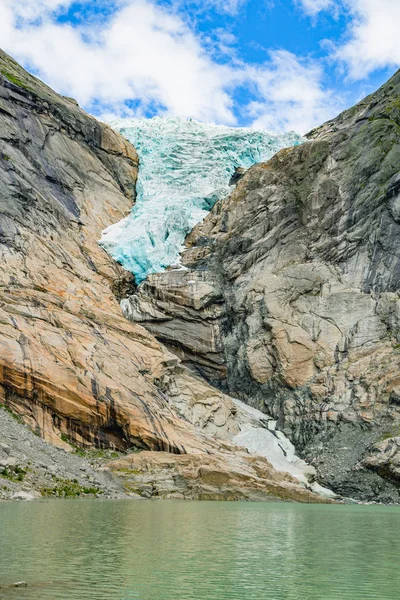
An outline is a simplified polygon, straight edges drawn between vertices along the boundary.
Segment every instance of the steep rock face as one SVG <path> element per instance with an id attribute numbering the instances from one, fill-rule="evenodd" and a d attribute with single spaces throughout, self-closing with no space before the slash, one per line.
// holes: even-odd
<path id="1" fill-rule="evenodd" d="M 231 399 L 194 376 L 143 327 L 127 322 L 117 301 L 133 286 L 132 278 L 107 256 L 97 243 L 104 228 L 127 214 L 134 200 L 138 161 L 134 148 L 109 128 L 84 113 L 72 100 L 61 97 L 26 72 L 6 54 L 0 53 L 0 402 L 16 413 L 46 440 L 70 450 L 68 441 L 83 446 L 113 447 L 122 450 L 133 447 L 154 451 L 163 451 L 163 463 L 181 471 L 175 480 L 175 491 L 186 487 L 185 477 L 195 477 L 204 459 L 214 465 L 214 473 L 224 472 L 223 482 L 215 484 L 222 499 L 232 483 L 239 498 L 239 488 L 245 486 L 245 477 L 238 481 L 229 466 L 239 453 L 230 441 L 240 430 L 240 423 L 250 419 Z M 243 449 L 240 461 L 263 497 L 279 497 L 318 501 L 318 497 L 292 476 L 279 474 L 266 459 L 261 458 L 262 470 L 253 469 L 250 456 Z M 187 461 L 186 453 L 198 456 L 190 473 L 182 470 Z"/>
<path id="2" fill-rule="evenodd" d="M 119 136 L 87 115 L 73 102 L 57 95 L 43 84 L 22 70 L 9 56 L 0 53 L 0 166 L 1 206 L 0 229 L 0 395 L 1 401 L 23 415 L 45 438 L 58 442 L 60 433 L 79 443 L 113 444 L 122 448 L 130 444 L 178 451 L 185 446 L 185 431 L 175 419 L 153 382 L 171 358 L 142 328 L 127 323 L 110 288 L 123 272 L 96 243 L 103 228 L 128 212 L 134 200 L 138 161 L 135 150 Z"/>
<path id="3" fill-rule="evenodd" d="M 0 178 L 1 200 L 0 233 L 1 262 L 0 269 L 0 400 L 20 414 L 47 439 L 60 443 L 60 433 L 81 444 L 114 445 L 122 449 L 130 445 L 176 452 L 202 448 L 202 443 L 174 414 L 154 382 L 178 363 L 143 327 L 126 322 L 112 290 L 126 275 L 96 243 L 104 227 L 118 220 L 129 211 L 134 200 L 138 161 L 135 149 L 108 127 L 100 124 L 83 112 L 74 102 L 59 96 L 20 68 L 11 58 L 2 53 L 0 57 Z"/>
<path id="4" fill-rule="evenodd" d="M 193 368 L 225 390 L 269 412 L 306 457 L 314 461 L 323 480 L 343 493 L 357 497 L 399 501 L 397 489 L 374 473 L 385 474 L 366 459 L 369 445 L 378 441 L 400 421 L 400 299 L 400 71 L 385 86 L 353 108 L 308 135 L 308 143 L 281 151 L 268 162 L 249 168 L 229 197 L 217 203 L 206 219 L 189 234 L 181 261 L 188 270 L 170 271 L 148 277 L 137 294 L 122 304 L 126 316 L 142 323 Z"/>

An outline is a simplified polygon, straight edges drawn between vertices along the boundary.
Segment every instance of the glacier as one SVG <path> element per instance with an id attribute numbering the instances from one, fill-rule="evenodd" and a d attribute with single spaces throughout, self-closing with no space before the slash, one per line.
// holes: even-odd
<path id="1" fill-rule="evenodd" d="M 300 144 L 304 139 L 294 132 L 279 134 L 269 131 L 202 123 L 196 120 L 167 117 L 154 117 L 150 119 L 120 119 L 109 122 L 112 127 L 132 143 L 138 152 L 140 163 L 136 201 L 129 216 L 104 230 L 99 244 L 126 269 L 133 273 L 138 284 L 149 274 L 162 271 L 169 266 L 179 264 L 179 257 L 185 237 L 193 227 L 203 219 L 218 199 L 227 195 L 230 190 L 229 182 L 236 167 L 249 167 L 256 163 L 267 160 L 284 147 Z"/>

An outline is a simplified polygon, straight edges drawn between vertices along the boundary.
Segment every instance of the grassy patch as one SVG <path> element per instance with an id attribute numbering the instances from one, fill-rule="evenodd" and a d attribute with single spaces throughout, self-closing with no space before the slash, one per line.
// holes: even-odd
<path id="1" fill-rule="evenodd" d="M 143 471 L 136 469 L 135 469 L 122 468 L 117 471 L 119 474 L 121 473 L 127 476 L 132 475 L 143 475 Z"/>
<path id="2" fill-rule="evenodd" d="M 143 490 L 139 487 L 141 486 L 136 485 L 133 483 L 124 483 L 123 487 L 127 493 L 134 493 L 140 495 Z"/>
<path id="3" fill-rule="evenodd" d="M 2 75 L 8 79 L 11 83 L 28 91 L 32 91 L 32 89 L 19 77 L 13 73 L 10 72 L 5 69 L 1 69 L 0 71 Z"/>
<path id="4" fill-rule="evenodd" d="M 73 452 L 85 458 L 90 461 L 99 460 L 111 460 L 116 459 L 120 457 L 120 453 L 113 451 L 109 449 L 94 449 L 84 450 L 80 448 L 76 448 Z"/>
<path id="5" fill-rule="evenodd" d="M 12 469 L 6 468 L 0 475 L 0 477 L 2 477 L 15 482 L 22 482 L 26 476 L 27 470 L 22 468 L 22 467 L 17 466 Z"/>
<path id="6" fill-rule="evenodd" d="M 393 437 L 397 437 L 400 436 L 400 425 L 399 425 L 392 427 L 392 430 L 385 432 L 382 436 L 381 441 L 383 441 Z"/>
<path id="7" fill-rule="evenodd" d="M 88 495 L 92 495 L 97 496 L 103 493 L 98 487 L 82 486 L 76 479 L 72 480 L 54 477 L 55 481 L 54 486 L 41 488 L 41 496 L 48 497 L 75 498 Z"/>

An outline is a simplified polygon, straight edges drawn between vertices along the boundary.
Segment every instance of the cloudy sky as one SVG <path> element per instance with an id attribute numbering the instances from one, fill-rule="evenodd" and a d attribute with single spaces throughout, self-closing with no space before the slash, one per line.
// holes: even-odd
<path id="1" fill-rule="evenodd" d="M 167 114 L 236 126 L 246 125 L 278 130 L 294 130 L 303 133 L 351 105 L 381 85 L 400 65 L 400 0 L 51 0 L 0 0 L 0 46 L 59 92 L 76 98 L 86 110 L 103 119 L 115 116 L 149 116 Z"/>

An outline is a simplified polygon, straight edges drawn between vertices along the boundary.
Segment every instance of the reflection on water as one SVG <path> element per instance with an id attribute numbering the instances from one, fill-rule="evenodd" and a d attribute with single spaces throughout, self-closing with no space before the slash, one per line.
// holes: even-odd
<path id="1" fill-rule="evenodd" d="M 0 597 L 9 600 L 235 600 L 398 600 L 400 596 L 400 508 L 391 507 L 331 506 L 258 503 L 233 503 L 101 501 L 86 500 L 0 505 L 0 587 L 23 579 L 29 586 L 23 589 L 1 588 Z"/>

